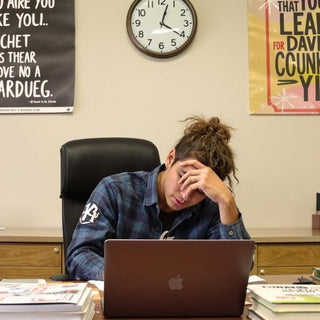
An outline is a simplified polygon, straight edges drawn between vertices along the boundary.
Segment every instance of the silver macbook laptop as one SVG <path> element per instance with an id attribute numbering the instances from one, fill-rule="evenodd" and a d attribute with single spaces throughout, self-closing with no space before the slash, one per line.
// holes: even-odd
<path id="1" fill-rule="evenodd" d="M 205 317 L 210 316 L 229 317 L 240 316 L 243 311 L 246 293 L 246 289 L 254 251 L 254 240 L 129 240 L 111 239 L 105 241 L 104 306 L 104 313 L 106 317 Z"/>

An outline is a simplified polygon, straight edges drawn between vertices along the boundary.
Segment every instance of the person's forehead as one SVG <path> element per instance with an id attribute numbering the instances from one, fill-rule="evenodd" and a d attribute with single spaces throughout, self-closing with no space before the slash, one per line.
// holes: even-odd
<path id="1" fill-rule="evenodd" d="M 176 165 L 176 169 L 180 171 L 181 172 L 185 173 L 189 171 L 190 170 L 195 169 L 194 166 L 188 165 L 190 166 L 183 166 L 183 168 L 180 164 L 180 162 L 178 162 L 174 165 Z"/>

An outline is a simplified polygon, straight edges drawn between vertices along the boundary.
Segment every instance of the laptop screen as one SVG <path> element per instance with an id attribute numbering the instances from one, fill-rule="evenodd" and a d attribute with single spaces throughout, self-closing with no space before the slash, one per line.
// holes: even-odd
<path id="1" fill-rule="evenodd" d="M 252 263 L 254 248 L 254 241 L 250 240 L 129 240 L 111 239 L 105 241 L 105 269 L 104 314 L 108 317 L 188 317 L 211 316 L 240 316 L 243 310 L 246 293 L 246 289 Z"/>

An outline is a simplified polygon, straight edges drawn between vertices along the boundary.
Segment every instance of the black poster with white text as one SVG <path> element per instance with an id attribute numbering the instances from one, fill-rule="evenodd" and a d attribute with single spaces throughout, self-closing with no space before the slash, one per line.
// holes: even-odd
<path id="1" fill-rule="evenodd" d="M 75 71 L 74 0 L 0 0 L 0 113 L 63 113 L 73 112 Z"/>

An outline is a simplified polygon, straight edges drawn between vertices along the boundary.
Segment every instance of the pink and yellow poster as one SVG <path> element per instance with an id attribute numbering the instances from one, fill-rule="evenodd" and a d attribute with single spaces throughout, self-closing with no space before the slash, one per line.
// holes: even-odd
<path id="1" fill-rule="evenodd" d="M 255 114 L 320 114 L 320 0 L 286 0 L 282 1 L 270 0 L 248 0 L 248 24 L 249 46 L 249 79 L 250 113 Z"/>

